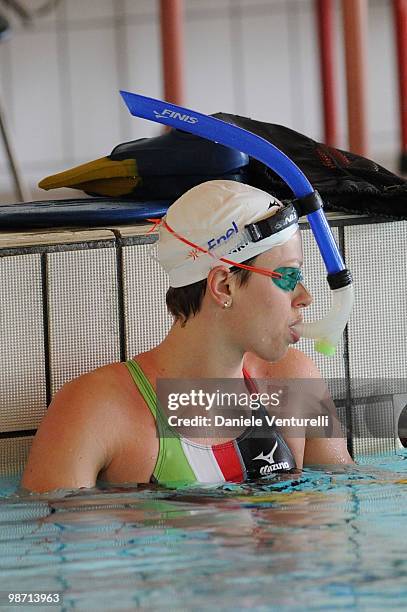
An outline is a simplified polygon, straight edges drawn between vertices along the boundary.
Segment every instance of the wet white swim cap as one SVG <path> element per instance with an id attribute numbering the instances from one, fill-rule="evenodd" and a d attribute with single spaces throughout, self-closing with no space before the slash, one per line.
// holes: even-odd
<path id="1" fill-rule="evenodd" d="M 267 237 L 256 242 L 251 241 L 247 235 L 246 226 L 278 212 L 284 206 L 281 202 L 269 194 L 259 189 L 239 182 L 224 180 L 207 181 L 194 187 L 181 196 L 168 210 L 164 220 L 168 225 L 168 229 L 162 223 L 159 232 L 158 257 L 162 266 L 169 275 L 171 287 L 181 287 L 206 279 L 211 269 L 218 265 L 232 266 L 219 261 L 219 257 L 226 257 L 237 263 L 241 263 L 274 247 L 283 244 L 291 238 L 298 229 L 298 224 L 294 223 Z M 186 240 L 210 252 L 205 253 L 184 242 L 172 233 L 170 229 Z"/>

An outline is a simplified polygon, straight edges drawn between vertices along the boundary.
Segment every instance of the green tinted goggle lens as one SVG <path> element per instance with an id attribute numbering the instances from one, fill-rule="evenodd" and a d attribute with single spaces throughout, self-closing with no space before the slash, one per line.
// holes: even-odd
<path id="1" fill-rule="evenodd" d="M 297 284 L 303 280 L 302 272 L 300 268 L 286 267 L 281 267 L 274 270 L 274 271 L 282 275 L 281 278 L 277 278 L 271 277 L 274 284 L 280 288 L 285 291 L 294 291 Z"/>

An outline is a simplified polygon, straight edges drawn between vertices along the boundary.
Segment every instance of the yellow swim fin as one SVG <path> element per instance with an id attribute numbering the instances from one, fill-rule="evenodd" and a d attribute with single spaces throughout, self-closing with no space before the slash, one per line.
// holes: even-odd
<path id="1" fill-rule="evenodd" d="M 91 195 L 101 196 L 118 197 L 131 194 L 136 186 L 142 182 L 140 178 L 136 179 L 128 177 L 116 177 L 118 178 L 104 179 L 85 182 L 78 184 L 75 188 L 83 191 Z"/>
<path id="2" fill-rule="evenodd" d="M 39 183 L 39 187 L 45 190 L 68 187 L 82 190 L 86 192 L 104 196 L 111 196 L 115 197 L 129 194 L 142 180 L 138 175 L 136 159 L 128 159 L 117 161 L 112 160 L 108 157 L 104 157 L 99 159 L 77 166 L 68 170 L 45 178 Z"/>

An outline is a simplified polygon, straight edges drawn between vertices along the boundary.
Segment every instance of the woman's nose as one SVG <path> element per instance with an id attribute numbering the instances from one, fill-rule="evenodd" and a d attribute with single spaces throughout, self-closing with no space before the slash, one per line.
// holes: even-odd
<path id="1" fill-rule="evenodd" d="M 298 308 L 302 308 L 307 307 L 312 303 L 313 299 L 309 292 L 302 283 L 298 283 L 293 296 L 293 306 Z"/>

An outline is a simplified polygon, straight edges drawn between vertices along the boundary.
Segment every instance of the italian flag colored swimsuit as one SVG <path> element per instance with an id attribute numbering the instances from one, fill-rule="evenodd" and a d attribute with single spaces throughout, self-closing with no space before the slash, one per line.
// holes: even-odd
<path id="1" fill-rule="evenodd" d="M 170 486 L 180 486 L 190 483 L 208 483 L 237 482 L 264 477 L 276 472 L 291 472 L 296 466 L 292 453 L 280 433 L 275 428 L 264 425 L 264 438 L 262 427 L 260 435 L 258 429 L 248 428 L 236 439 L 211 446 L 203 445 L 174 434 L 168 424 L 167 419 L 159 407 L 155 390 L 135 360 L 128 360 L 125 364 L 152 414 L 155 420 L 159 437 L 159 452 L 151 481 Z M 254 392 L 256 388 L 254 382 L 244 370 L 245 381 L 250 392 Z M 262 408 L 257 411 L 256 416 L 262 417 L 266 410 Z"/>

